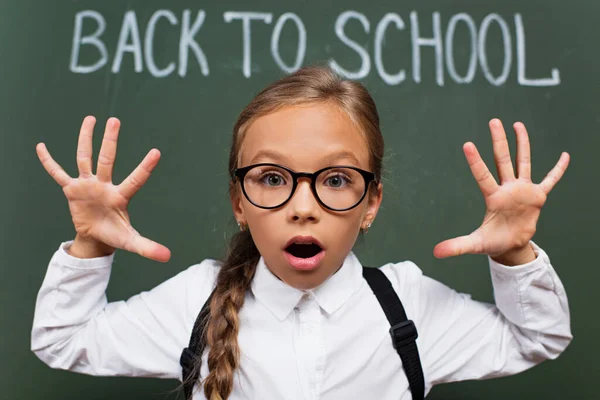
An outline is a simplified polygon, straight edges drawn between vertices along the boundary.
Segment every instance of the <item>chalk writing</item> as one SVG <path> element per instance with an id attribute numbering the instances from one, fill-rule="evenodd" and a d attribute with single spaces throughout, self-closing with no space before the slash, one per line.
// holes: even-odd
<path id="1" fill-rule="evenodd" d="M 364 13 L 347 9 L 332 19 L 332 28 L 337 39 L 361 60 L 358 68 L 350 70 L 339 56 L 328 54 L 328 64 L 343 77 L 350 79 L 362 79 L 371 75 L 373 64 L 375 72 L 387 85 L 394 86 L 407 81 L 407 70 L 388 71 L 384 63 L 386 36 L 392 31 L 396 34 L 409 35 L 411 52 L 396 55 L 402 61 L 409 57 L 405 64 L 411 67 L 412 81 L 418 84 L 431 77 L 422 77 L 422 52 L 433 51 L 434 59 L 435 83 L 439 86 L 447 85 L 447 80 L 457 84 L 471 84 L 479 72 L 491 86 L 502 86 L 514 75 L 518 84 L 524 86 L 555 86 L 561 83 L 559 68 L 550 68 L 550 76 L 535 78 L 526 76 L 526 36 L 523 16 L 518 12 L 508 19 L 496 13 L 489 13 L 479 22 L 467 13 L 452 14 L 445 22 L 438 11 L 427 16 L 411 10 L 406 21 L 399 13 L 387 13 L 373 25 Z M 210 76 L 209 59 L 199 43 L 210 40 L 200 32 L 208 16 L 204 10 L 183 10 L 180 17 L 168 8 L 153 12 L 145 25 L 145 31 L 140 33 L 140 22 L 134 10 L 125 11 L 112 57 L 104 38 L 108 23 L 100 12 L 92 10 L 79 11 L 75 16 L 69 68 L 73 73 L 90 74 L 105 68 L 112 59 L 110 71 L 115 74 L 121 73 L 124 57 L 132 57 L 134 72 L 139 73 L 146 71 L 155 78 L 170 77 L 176 72 L 182 78 L 188 74 L 190 49 L 203 76 Z M 266 24 L 271 32 L 270 47 L 271 61 L 260 60 L 255 62 L 272 62 L 283 72 L 292 73 L 304 65 L 309 38 L 306 25 L 297 13 L 286 12 L 278 16 L 268 12 L 242 11 L 224 11 L 220 21 L 225 23 L 224 29 L 235 29 L 235 22 L 240 21 L 242 46 L 241 73 L 246 78 L 252 78 L 252 24 Z M 179 29 L 178 58 L 157 66 L 154 55 L 156 50 L 155 37 L 163 29 Z M 280 52 L 283 29 L 293 29 L 298 39 L 293 60 L 284 60 Z M 468 49 L 468 60 L 466 70 L 458 71 L 455 56 L 455 48 Z M 80 60 L 80 49 L 85 46 L 94 48 L 97 56 L 86 64 Z M 346 28 L 348 23 L 359 24 L 363 31 L 352 31 L 356 37 L 351 37 Z M 502 54 L 500 65 L 490 65 L 490 52 Z M 490 43 L 489 34 L 492 30 L 500 33 L 500 42 L 495 40 Z M 331 43 L 315 42 L 314 46 L 322 47 L 325 53 L 329 52 Z M 467 40 L 457 41 L 457 29 L 467 32 Z M 430 23 L 424 19 L 431 19 L 431 29 L 423 29 L 422 25 Z M 221 54 L 212 55 L 212 63 Z M 516 60 L 516 71 L 513 71 L 513 60 Z M 371 25 L 376 26 L 372 36 Z M 366 45 L 372 40 L 373 47 Z"/>

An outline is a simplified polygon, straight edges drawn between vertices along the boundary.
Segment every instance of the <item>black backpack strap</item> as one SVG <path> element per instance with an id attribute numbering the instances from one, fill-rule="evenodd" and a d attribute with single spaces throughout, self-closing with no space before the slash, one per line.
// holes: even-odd
<path id="1" fill-rule="evenodd" d="M 188 347 L 184 348 L 180 358 L 180 364 L 182 367 L 182 380 L 185 399 L 190 400 L 192 399 L 192 393 L 200 371 L 194 369 L 196 359 L 201 358 L 204 351 L 205 345 L 202 335 L 209 320 L 210 312 L 210 303 L 214 293 L 211 293 L 202 308 L 195 321 Z"/>
<path id="2" fill-rule="evenodd" d="M 413 400 L 420 400 L 424 399 L 424 377 L 416 342 L 418 335 L 416 328 L 412 320 L 408 320 L 403 306 L 397 294 L 394 290 L 390 282 L 381 270 L 377 268 L 363 267 L 363 275 L 369 285 L 376 296 L 391 326 L 390 331 L 393 345 L 400 357 L 406 374 L 408 379 Z"/>

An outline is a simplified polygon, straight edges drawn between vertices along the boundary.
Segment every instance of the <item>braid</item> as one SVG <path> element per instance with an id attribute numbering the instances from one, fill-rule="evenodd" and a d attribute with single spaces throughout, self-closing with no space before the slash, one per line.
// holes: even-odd
<path id="1" fill-rule="evenodd" d="M 260 255 L 248 230 L 235 235 L 232 239 L 228 256 L 220 270 L 216 280 L 216 285 L 210 305 L 210 317 L 205 334 L 206 342 L 210 348 L 208 358 L 209 373 L 204 383 L 204 392 L 206 397 L 211 400 L 223 400 L 228 398 L 233 388 L 233 375 L 239 364 L 240 352 L 237 338 L 239 330 L 239 322 L 238 313 L 244 302 L 246 292 L 253 278 Z"/>

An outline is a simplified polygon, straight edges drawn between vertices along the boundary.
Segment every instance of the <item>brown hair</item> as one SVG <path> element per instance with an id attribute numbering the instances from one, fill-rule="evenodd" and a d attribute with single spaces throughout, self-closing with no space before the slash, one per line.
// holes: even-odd
<path id="1" fill-rule="evenodd" d="M 229 156 L 230 194 L 235 194 L 237 190 L 234 179 L 234 172 L 238 165 L 239 154 L 244 135 L 251 123 L 258 118 L 283 107 L 319 102 L 331 102 L 347 113 L 365 136 L 370 152 L 371 167 L 378 183 L 381 179 L 381 169 L 384 147 L 383 138 L 380 131 L 378 114 L 374 101 L 366 89 L 360 83 L 341 79 L 332 71 L 325 67 L 306 67 L 273 83 L 259 93 L 240 114 L 233 130 L 233 139 Z M 228 398 L 233 388 L 234 373 L 239 364 L 240 352 L 237 339 L 239 328 L 238 312 L 244 303 L 245 295 L 253 279 L 260 254 L 255 245 L 249 230 L 243 230 L 232 238 L 227 255 L 216 278 L 216 286 L 210 305 L 210 318 L 205 331 L 201 333 L 209 347 L 208 362 L 209 373 L 204 382 L 204 393 L 209 400 L 223 400 Z M 201 359 L 197 359 L 196 371 L 200 370 Z"/>

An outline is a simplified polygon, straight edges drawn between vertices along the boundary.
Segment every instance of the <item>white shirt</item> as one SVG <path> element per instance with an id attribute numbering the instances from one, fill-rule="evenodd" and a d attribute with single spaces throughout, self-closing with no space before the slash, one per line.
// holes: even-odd
<path id="1" fill-rule="evenodd" d="M 354 254 L 350 252 L 341 269 L 316 289 L 304 292 L 288 286 L 271 273 L 261 258 L 256 274 L 241 310 L 239 340 L 242 355 L 230 400 L 249 399 L 303 400 L 374 399 L 387 400 L 410 399 L 411 395 L 400 358 L 392 346 L 388 322 L 379 304 L 362 275 L 362 266 Z M 91 259 L 77 259 L 62 249 L 72 242 L 63 242 L 53 256 L 37 299 L 31 339 L 32 349 L 39 358 L 52 367 L 101 376 L 139 376 L 181 379 L 180 354 L 188 344 L 195 318 L 212 290 L 219 267 L 215 260 L 206 260 L 187 269 L 153 289 L 122 301 L 108 302 L 105 294 L 114 255 Z M 518 373 L 546 359 L 555 359 L 571 342 L 569 310 L 565 291 L 545 252 L 532 242 L 537 259 L 522 266 L 509 267 L 498 264 L 488 257 L 496 305 L 479 302 L 423 275 L 421 270 L 411 262 L 389 263 L 380 268 L 390 280 L 405 307 L 408 318 L 414 321 L 419 334 L 417 343 L 424 372 L 426 394 L 434 385 L 445 382 L 496 377 Z M 202 378 L 208 374 L 205 351 Z M 195 400 L 204 399 L 203 391 L 196 391 Z"/>

